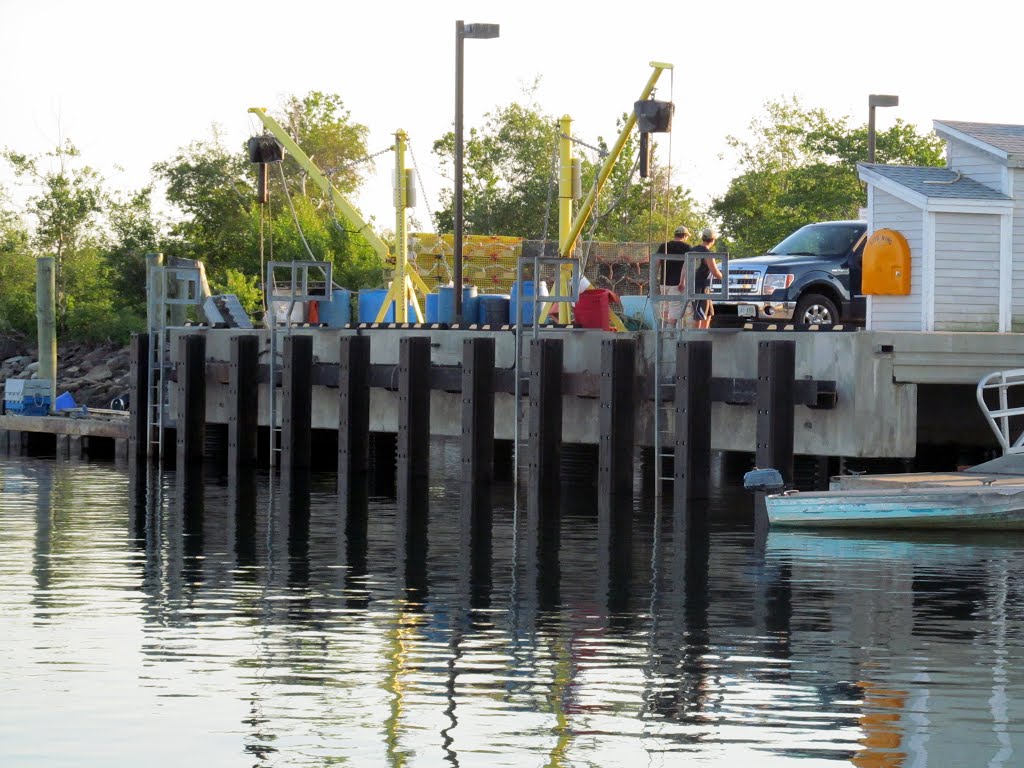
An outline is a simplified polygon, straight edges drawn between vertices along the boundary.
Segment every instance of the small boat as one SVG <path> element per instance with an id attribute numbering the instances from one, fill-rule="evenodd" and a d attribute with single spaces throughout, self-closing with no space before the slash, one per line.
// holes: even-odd
<path id="1" fill-rule="evenodd" d="M 1009 404 L 1020 400 L 1009 396 L 1011 389 L 1019 395 L 1024 388 L 1024 368 L 990 373 L 980 380 L 975 391 L 977 402 L 1003 450 L 1003 456 L 963 472 L 947 473 L 909 473 L 890 475 L 834 477 L 829 491 L 816 492 L 783 491 L 783 477 L 774 469 L 756 469 L 744 476 L 744 483 L 748 490 L 764 494 L 769 523 L 773 526 L 826 528 L 1024 530 L 1024 430 L 1014 437 L 1024 415 L 1024 407 Z M 990 403 L 992 392 L 997 403 Z"/>
<path id="2" fill-rule="evenodd" d="M 846 490 L 819 492 L 790 491 L 765 496 L 768 518 L 771 526 L 848 528 L 927 529 L 1024 530 L 1024 485 L 992 485 L 980 484 L 976 487 L 932 487 L 874 490 Z"/>

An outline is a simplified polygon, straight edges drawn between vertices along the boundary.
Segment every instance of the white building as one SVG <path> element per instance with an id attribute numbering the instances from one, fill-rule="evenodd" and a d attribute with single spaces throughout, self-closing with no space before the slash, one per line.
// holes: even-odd
<path id="1" fill-rule="evenodd" d="M 1024 126 L 947 121 L 934 121 L 935 132 L 947 141 L 947 166 L 943 168 L 890 166 L 877 164 L 858 164 L 859 177 L 867 184 L 869 233 L 888 228 L 902 233 L 911 249 L 911 274 L 909 295 L 869 295 L 867 303 L 867 329 L 875 330 L 934 331 L 1024 331 Z"/>

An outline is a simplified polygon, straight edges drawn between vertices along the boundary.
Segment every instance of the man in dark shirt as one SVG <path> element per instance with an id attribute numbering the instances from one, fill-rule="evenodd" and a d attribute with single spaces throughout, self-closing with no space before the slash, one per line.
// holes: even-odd
<path id="1" fill-rule="evenodd" d="M 711 276 L 721 280 L 722 274 L 713 256 L 709 255 L 702 258 L 695 271 L 695 278 L 694 293 L 709 293 Z M 697 328 L 708 328 L 714 312 L 711 300 L 695 299 L 693 306 L 693 315 Z M 690 252 L 711 254 L 717 239 L 717 234 L 714 229 L 708 227 L 703 230 L 701 244 L 692 248 Z"/>
<path id="2" fill-rule="evenodd" d="M 678 295 L 682 293 L 685 287 L 685 262 L 682 260 L 661 262 L 661 294 L 666 295 Z M 681 224 L 674 230 L 674 239 L 660 245 L 657 252 L 661 254 L 680 255 L 684 254 L 691 250 L 691 246 L 687 241 L 690 235 L 688 228 Z M 683 301 L 664 301 L 659 303 L 659 311 L 664 327 L 676 327 L 683 315 L 685 306 Z"/>

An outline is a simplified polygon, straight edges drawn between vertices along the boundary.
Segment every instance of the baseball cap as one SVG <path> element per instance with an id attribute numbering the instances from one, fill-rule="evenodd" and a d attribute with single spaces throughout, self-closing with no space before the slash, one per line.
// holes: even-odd
<path id="1" fill-rule="evenodd" d="M 717 232 L 713 228 L 709 227 L 703 230 L 702 235 L 702 240 L 706 241 L 715 240 L 717 239 Z"/>
<path id="2" fill-rule="evenodd" d="M 684 237 L 688 236 L 691 234 L 688 228 L 684 225 L 678 225 L 674 231 L 674 235 L 677 237 L 683 236 Z"/>

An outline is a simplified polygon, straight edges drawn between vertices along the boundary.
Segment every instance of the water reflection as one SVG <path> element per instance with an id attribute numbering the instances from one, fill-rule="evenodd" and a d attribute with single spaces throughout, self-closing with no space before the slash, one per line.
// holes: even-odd
<path id="1" fill-rule="evenodd" d="M 356 492 L 339 502 L 331 475 L 175 475 L 142 466 L 131 479 L 121 468 L 15 459 L 0 462 L 0 655 L 6 660 L 0 699 L 0 741 L 11 764 L 65 764 L 130 765 L 176 765 L 201 751 L 209 764 L 310 765 L 347 761 L 359 765 L 554 765 L 692 762 L 713 765 L 833 762 L 860 766 L 1015 765 L 1020 761 L 1022 680 L 1012 672 L 1024 658 L 1019 542 L 1010 536 L 832 536 L 758 531 L 748 497 L 723 492 L 709 502 L 659 508 L 646 501 L 601 502 L 591 491 L 570 490 L 542 516 L 512 509 L 510 487 L 498 485 L 488 503 L 460 501 L 442 470 L 431 481 L 425 502 L 400 511 L 391 499 Z M 75 712 L 74 724 L 53 734 L 53 703 Z M 439 445 L 431 466 L 458 466 L 449 446 Z M 125 723 L 115 740 L 104 723 Z"/>

